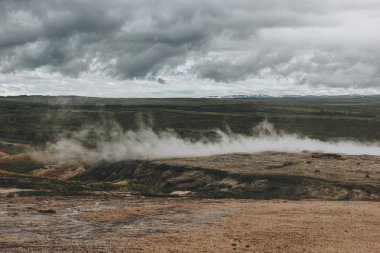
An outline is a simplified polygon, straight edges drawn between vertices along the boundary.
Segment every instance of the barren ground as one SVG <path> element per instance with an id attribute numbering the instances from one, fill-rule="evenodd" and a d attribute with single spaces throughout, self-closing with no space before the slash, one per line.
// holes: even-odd
<path id="1" fill-rule="evenodd" d="M 298 153 L 264 152 L 255 154 L 230 154 L 213 156 L 189 158 L 164 159 L 154 160 L 155 163 L 162 164 L 166 164 L 175 166 L 196 167 L 226 171 L 231 173 L 248 174 L 261 174 L 305 176 L 342 182 L 362 183 L 380 186 L 380 156 L 356 155 L 341 155 L 331 154 L 313 153 L 308 152 Z"/>
<path id="2" fill-rule="evenodd" d="M 304 153 L 300 154 L 274 153 L 267 152 L 259 154 L 234 154 L 206 157 L 122 162 L 99 165 L 77 164 L 57 164 L 30 171 L 29 175 L 50 179 L 57 178 L 63 182 L 74 179 L 92 182 L 102 181 L 121 184 L 140 183 L 164 192 L 166 197 L 154 198 L 131 194 L 127 191 L 98 192 L 94 195 L 69 196 L 41 195 L 21 196 L 25 192 L 16 193 L 27 187 L 19 182 L 16 187 L 0 188 L 0 252 L 367 252 L 380 252 L 380 236 L 380 156 L 346 156 Z M 251 198 L 268 198 L 268 200 L 223 198 L 219 199 L 199 198 L 203 192 L 228 193 Z M 169 197 L 174 192 L 180 195 L 188 191 L 201 194 L 187 197 Z M 25 159 L 26 155 L 5 156 L 3 160 Z M 4 177 L 24 175 L 4 170 L 0 172 Z M 285 200 L 290 192 L 301 200 Z M 351 200 L 351 201 L 331 201 L 335 199 Z M 373 201 L 356 201 L 352 200 L 377 200 Z"/>
<path id="3" fill-rule="evenodd" d="M 272 200 L 265 201 L 225 199 L 221 200 L 201 199 L 177 199 L 130 197 L 17 197 L 0 199 L 0 221 L 1 225 L 0 252 L 174 252 L 378 252 L 380 245 L 380 203 L 357 201 L 346 202 L 324 201 L 294 201 Z"/>

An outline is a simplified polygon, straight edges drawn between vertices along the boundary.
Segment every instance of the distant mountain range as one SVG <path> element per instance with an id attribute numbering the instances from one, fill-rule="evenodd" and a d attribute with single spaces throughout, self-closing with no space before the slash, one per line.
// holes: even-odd
<path id="1" fill-rule="evenodd" d="M 271 96 L 262 94 L 259 94 L 255 95 L 236 95 L 220 96 L 208 96 L 205 98 L 225 98 L 242 99 L 259 98 L 272 98 L 275 96 Z"/>
<path id="2" fill-rule="evenodd" d="M 350 95 L 330 95 L 332 96 L 324 95 L 291 95 L 273 96 L 262 94 L 249 95 L 235 94 L 237 95 L 217 96 L 208 96 L 204 98 L 214 98 L 229 99 L 227 98 L 234 99 L 243 99 L 264 98 L 345 98 L 350 99 L 350 98 L 354 99 L 363 98 L 371 98 L 380 99 L 380 95 L 360 95 L 356 94 Z"/>
<path id="3" fill-rule="evenodd" d="M 207 96 L 202 98 L 225 99 L 277 99 L 283 98 L 302 99 L 376 99 L 374 100 L 380 99 L 380 94 L 372 95 L 361 95 L 357 94 L 349 95 L 290 95 L 274 96 L 263 94 L 244 95 L 242 94 L 233 94 L 235 95 L 217 96 Z M 31 98 L 62 98 L 71 99 L 90 98 L 88 99 L 102 98 L 107 99 L 107 97 L 90 97 L 86 96 L 66 95 L 18 95 L 14 96 L 0 96 L 0 98 L 15 98 L 15 99 L 19 98 L 23 99 L 24 98 L 30 99 Z M 117 98 L 108 98 L 111 99 L 125 99 L 122 97 Z M 174 100 L 177 97 L 173 97 Z M 189 98 L 195 98 L 193 97 L 187 97 Z"/>

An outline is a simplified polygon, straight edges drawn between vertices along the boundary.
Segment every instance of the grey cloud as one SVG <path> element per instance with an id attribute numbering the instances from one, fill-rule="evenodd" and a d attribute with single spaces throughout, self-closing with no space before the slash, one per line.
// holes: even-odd
<path id="1" fill-rule="evenodd" d="M 14 63 L 5 67 L 4 71 L 38 67 L 43 63 L 49 67 L 53 66 L 57 67 L 57 56 L 63 53 L 54 45 L 73 43 L 73 40 L 81 44 L 94 43 L 94 47 L 74 47 L 66 54 L 75 54 L 78 58 L 83 57 L 83 49 L 87 55 L 92 54 L 93 50 L 98 50 L 105 61 L 116 58 L 117 63 L 114 70 L 124 78 L 142 77 L 151 72 L 155 72 L 158 68 L 172 63 L 174 58 L 179 59 L 185 57 L 190 50 L 207 50 L 208 44 L 214 37 L 221 33 L 231 35 L 248 36 L 254 32 L 257 27 L 288 23 L 283 15 L 272 20 L 267 13 L 259 14 L 251 4 L 250 9 L 257 14 L 250 16 L 246 11 L 241 18 L 233 13 L 243 11 L 238 6 L 223 7 L 223 2 L 212 2 L 208 3 L 198 2 L 189 3 L 185 1 L 142 1 L 140 6 L 128 1 L 85 1 L 51 1 L 46 3 L 39 1 L 23 1 L 23 4 L 15 4 L 10 1 L 2 2 L 7 10 L 8 20 L 19 13 L 20 19 L 27 18 L 34 20 L 34 24 L 26 24 L 21 20 L 16 27 L 3 27 L 2 33 L 6 34 L 9 29 L 12 33 L 2 37 L 7 38 L 0 42 L 0 46 L 8 48 L 8 57 L 17 59 L 11 59 Z M 22 54 L 14 53 L 26 46 L 41 39 L 50 44 L 50 53 L 43 59 L 39 57 L 35 63 L 30 57 L 25 59 Z M 72 58 L 65 54 L 62 58 L 68 61 Z M 135 58 L 137 67 L 132 65 Z M 28 62 L 25 64 L 15 64 L 24 61 Z M 62 71 L 66 65 L 62 62 Z M 123 24 L 127 29 L 121 30 Z M 145 25 L 143 20 L 149 20 Z M 143 26 L 139 26 L 142 21 Z"/>
<path id="2" fill-rule="evenodd" d="M 311 52 L 296 53 L 296 50 L 287 48 L 279 52 L 269 52 L 267 55 L 263 54 L 256 54 L 233 61 L 229 60 L 221 60 L 207 61 L 192 67 L 192 72 L 200 78 L 205 78 L 214 80 L 218 82 L 232 82 L 244 80 L 250 77 L 262 78 L 264 79 L 269 76 L 273 79 L 286 79 L 290 77 L 297 83 L 301 84 L 318 85 L 334 87 L 343 87 L 347 86 L 354 87 L 378 87 L 380 84 L 380 63 L 378 60 L 374 61 L 369 58 L 361 57 L 351 57 L 347 54 L 339 55 L 330 52 L 314 50 L 311 56 Z"/>
<path id="3" fill-rule="evenodd" d="M 0 70 L 4 73 L 16 73 L 20 71 L 43 68 L 49 72 L 75 77 L 82 73 L 100 71 L 102 75 L 111 76 L 116 79 L 143 79 L 158 75 L 165 79 L 165 71 L 171 68 L 170 74 L 176 74 L 175 68 L 191 61 L 193 66 L 186 72 L 176 73 L 180 75 L 190 75 L 196 78 L 230 83 L 255 78 L 290 79 L 299 84 L 321 85 L 339 87 L 378 87 L 380 78 L 380 52 L 376 42 L 380 42 L 380 36 L 370 35 L 379 20 L 380 6 L 376 1 L 366 0 L 359 4 L 353 0 L 343 0 L 338 2 L 309 0 L 301 1 L 292 0 L 184 1 L 161 0 L 121 1 L 82 0 L 50 1 L 26 0 L 14 1 L 0 1 Z M 359 35 L 367 42 L 360 41 Z"/>
<path id="4" fill-rule="evenodd" d="M 96 53 L 93 49 L 102 39 L 121 27 L 124 22 L 117 10 L 113 10 L 108 11 L 100 1 L 50 1 L 49 4 L 38 1 L 23 1 L 24 5 L 20 4 L 11 4 L 11 1 L 0 2 L 0 7 L 8 6 L 5 21 L 0 27 L 0 31 L 2 35 L 0 41 L 1 68 L 2 72 L 13 72 L 24 69 L 35 69 L 41 67 L 47 67 L 52 71 L 57 71 L 65 74 L 76 75 L 81 72 L 87 70 L 91 59 L 95 57 Z"/>

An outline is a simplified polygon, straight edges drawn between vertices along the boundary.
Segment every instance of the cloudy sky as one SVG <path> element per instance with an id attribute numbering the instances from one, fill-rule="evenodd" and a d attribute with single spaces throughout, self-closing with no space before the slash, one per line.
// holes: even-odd
<path id="1" fill-rule="evenodd" d="M 71 94 L 75 95 L 121 97 L 198 97 L 214 95 L 253 94 L 284 95 L 380 94 L 380 0 L 233 0 L 229 1 L 193 0 L 132 0 L 0 0 L 0 95 L 38 94 L 49 95 Z"/>

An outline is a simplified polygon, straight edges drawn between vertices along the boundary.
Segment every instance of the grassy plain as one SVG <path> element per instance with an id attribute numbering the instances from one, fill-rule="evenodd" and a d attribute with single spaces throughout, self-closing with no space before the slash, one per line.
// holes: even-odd
<path id="1" fill-rule="evenodd" d="M 294 133 L 324 140 L 329 139 L 353 139 L 363 141 L 380 141 L 380 98 L 375 96 L 371 97 L 311 97 L 277 98 L 231 99 L 192 99 L 188 98 L 180 99 L 129 99 L 73 97 L 20 96 L 22 97 L 0 97 L 0 141 L 22 143 L 36 145 L 43 145 L 47 142 L 55 140 L 64 133 L 80 130 L 87 126 L 96 124 L 105 125 L 112 121 L 117 123 L 124 129 L 135 129 L 139 127 L 136 118 L 142 118 L 151 122 L 154 130 L 172 129 L 185 138 L 199 138 L 203 136 L 212 136 L 213 129 L 218 128 L 222 130 L 229 128 L 234 132 L 249 134 L 254 125 L 266 119 L 277 128 L 289 133 Z M 6 149 L 10 152 L 18 152 L 22 147 L 9 146 L 1 144 L 2 150 Z"/>

